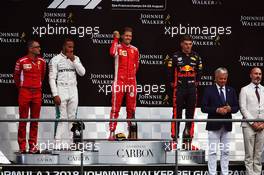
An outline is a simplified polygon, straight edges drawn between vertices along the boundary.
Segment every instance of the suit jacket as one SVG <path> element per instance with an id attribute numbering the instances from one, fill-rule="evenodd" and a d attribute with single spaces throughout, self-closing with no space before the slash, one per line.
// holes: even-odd
<path id="1" fill-rule="evenodd" d="M 208 113 L 208 119 L 232 119 L 232 117 L 231 113 L 235 113 L 239 111 L 239 106 L 236 93 L 234 89 L 228 86 L 225 86 L 226 93 L 226 103 L 224 104 L 221 99 L 220 96 L 219 92 L 216 85 L 211 85 L 213 86 L 210 86 L 205 89 L 202 101 L 201 108 L 202 112 L 207 113 Z M 210 130 L 210 131 L 222 129 L 220 128 L 224 126 L 227 131 L 232 131 L 232 122 L 207 122 L 206 126 L 206 130 Z M 217 108 L 221 107 L 226 105 L 227 103 L 231 108 L 231 112 L 226 114 L 227 115 L 222 115 L 218 113 L 216 113 Z"/>
<path id="2" fill-rule="evenodd" d="M 258 91 L 260 96 L 260 103 L 258 103 L 258 101 L 257 97 L 255 93 L 255 85 L 252 83 L 250 83 L 250 84 L 242 88 L 239 96 L 239 100 L 240 110 L 242 115 L 244 119 L 256 119 L 261 118 L 259 119 L 264 119 L 264 87 L 260 85 L 258 85 L 259 89 Z M 254 122 L 242 122 L 242 127 L 249 127 L 249 123 L 251 124 Z"/>

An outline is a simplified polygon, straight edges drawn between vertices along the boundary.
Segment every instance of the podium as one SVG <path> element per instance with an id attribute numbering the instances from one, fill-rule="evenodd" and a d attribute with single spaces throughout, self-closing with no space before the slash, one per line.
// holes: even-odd
<path id="1" fill-rule="evenodd" d="M 130 141 L 124 140 L 126 141 L 95 141 L 97 149 L 87 150 L 53 150 L 48 153 L 42 154 L 17 154 L 17 160 L 16 158 L 18 164 L 47 165 L 81 165 L 81 160 L 83 160 L 83 165 L 141 165 L 164 164 L 175 164 L 175 150 L 166 150 L 165 147 L 166 142 L 159 140 L 146 140 Z M 203 150 L 192 151 L 182 150 L 177 150 L 178 155 L 177 160 L 179 164 L 201 164 L 205 163 L 205 151 Z"/>
<path id="2" fill-rule="evenodd" d="M 204 164 L 205 162 L 205 151 L 203 150 L 192 150 L 189 151 L 185 150 L 177 150 L 178 154 L 177 158 L 178 164 Z M 166 152 L 166 163 L 170 164 L 174 164 L 175 162 L 175 151 L 168 151 L 170 152 Z"/>
<path id="3" fill-rule="evenodd" d="M 54 154 L 24 154 L 16 153 L 16 162 L 17 164 L 21 164 L 38 165 L 47 165 L 58 164 L 58 155 Z"/>
<path id="4" fill-rule="evenodd" d="M 98 164 L 98 152 L 86 151 L 83 152 L 83 156 L 81 155 L 82 151 L 53 151 L 53 154 L 57 154 L 58 156 L 58 164 L 63 165 L 80 165 L 81 163 L 81 159 L 83 159 L 83 164 L 86 165 Z"/>
<path id="5" fill-rule="evenodd" d="M 163 143 L 158 141 L 115 141 L 111 142 L 105 141 L 99 143 L 99 163 L 104 164 L 164 164 L 165 162 L 165 152 L 163 148 Z"/>

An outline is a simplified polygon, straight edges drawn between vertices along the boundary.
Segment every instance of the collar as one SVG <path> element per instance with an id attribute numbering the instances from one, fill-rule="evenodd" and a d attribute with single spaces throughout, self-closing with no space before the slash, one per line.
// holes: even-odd
<path id="1" fill-rule="evenodd" d="M 218 90 L 220 90 L 221 87 L 216 83 L 215 83 Z M 224 91 L 226 87 L 224 86 L 222 88 Z"/>
<path id="2" fill-rule="evenodd" d="M 67 58 L 68 57 L 61 52 L 60 54 L 63 58 Z"/>
<path id="3" fill-rule="evenodd" d="M 27 55 L 26 57 L 32 61 L 34 61 L 38 60 L 39 57 L 38 56 L 34 58 L 30 57 Z"/>
<path id="4" fill-rule="evenodd" d="M 261 84 L 259 84 L 257 85 L 252 82 L 250 84 L 251 89 L 252 87 L 254 90 L 256 86 L 258 86 L 260 90 L 262 88 Z"/>
<path id="5" fill-rule="evenodd" d="M 192 56 L 193 55 L 193 51 L 192 51 L 188 54 L 188 56 Z M 185 54 L 181 49 L 180 53 L 181 51 L 181 54 L 187 56 L 186 52 Z"/>
<path id="6" fill-rule="evenodd" d="M 130 48 L 131 47 L 130 43 L 129 45 L 127 45 L 122 42 L 121 41 L 121 45 L 126 48 Z"/>

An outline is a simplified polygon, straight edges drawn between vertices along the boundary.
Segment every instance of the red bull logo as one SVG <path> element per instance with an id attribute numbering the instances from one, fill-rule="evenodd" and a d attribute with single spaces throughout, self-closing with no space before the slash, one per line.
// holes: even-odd
<path id="1" fill-rule="evenodd" d="M 194 71 L 194 68 L 189 65 L 186 65 L 180 68 L 180 72 L 187 72 Z"/>
<path id="2" fill-rule="evenodd" d="M 189 65 L 184 65 L 186 66 L 181 67 L 179 72 L 178 75 L 180 77 L 195 77 L 195 71 L 193 67 Z"/>

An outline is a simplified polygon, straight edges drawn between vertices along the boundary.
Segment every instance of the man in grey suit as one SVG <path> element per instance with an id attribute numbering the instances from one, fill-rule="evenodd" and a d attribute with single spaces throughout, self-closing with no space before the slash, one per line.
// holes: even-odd
<path id="1" fill-rule="evenodd" d="M 245 154 L 245 158 L 246 174 L 249 175 L 260 175 L 262 169 L 261 156 L 263 148 L 264 142 L 264 122 L 242 122 L 242 127 L 244 139 Z M 244 119 L 264 119 L 264 87 L 260 84 L 262 77 L 262 72 L 260 68 L 256 67 L 251 70 L 250 74 L 251 82 L 250 84 L 242 88 L 240 93 L 239 100 L 240 109 Z"/>

